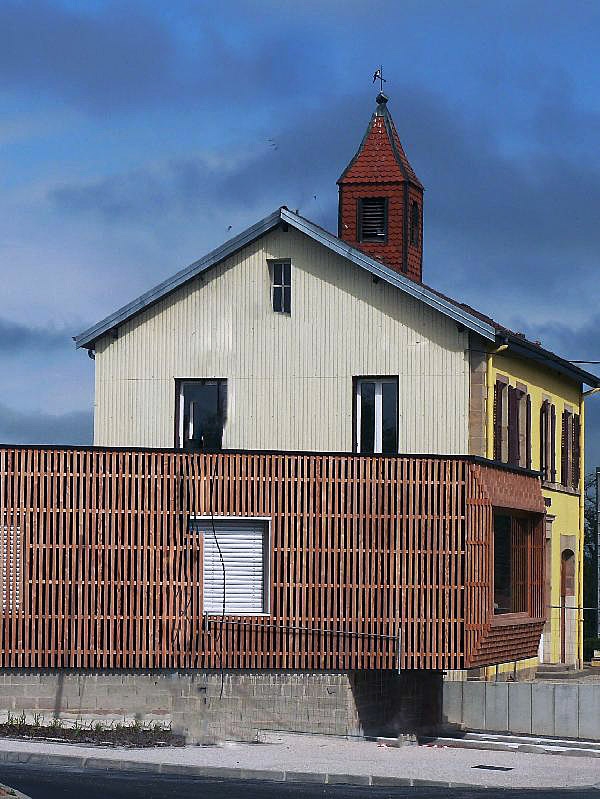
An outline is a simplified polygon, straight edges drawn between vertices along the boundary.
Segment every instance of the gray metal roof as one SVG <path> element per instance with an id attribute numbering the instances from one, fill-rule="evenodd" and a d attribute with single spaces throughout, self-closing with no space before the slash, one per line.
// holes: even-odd
<path id="1" fill-rule="evenodd" d="M 92 349 L 97 340 L 142 311 L 159 301 L 183 285 L 282 223 L 286 223 L 336 253 L 409 295 L 421 301 L 489 340 L 495 340 L 496 331 L 494 327 L 420 284 L 413 281 L 372 258 L 304 218 L 282 207 L 217 248 L 73 338 L 77 348 Z"/>

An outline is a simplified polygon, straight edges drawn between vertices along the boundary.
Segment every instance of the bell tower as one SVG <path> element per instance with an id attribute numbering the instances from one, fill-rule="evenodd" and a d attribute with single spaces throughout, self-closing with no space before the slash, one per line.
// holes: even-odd
<path id="1" fill-rule="evenodd" d="M 358 150 L 339 179 L 338 237 L 397 271 L 416 281 L 422 280 L 423 223 L 423 187 L 408 161 L 387 106 L 388 97 L 381 91 L 376 98 L 377 106 Z"/>

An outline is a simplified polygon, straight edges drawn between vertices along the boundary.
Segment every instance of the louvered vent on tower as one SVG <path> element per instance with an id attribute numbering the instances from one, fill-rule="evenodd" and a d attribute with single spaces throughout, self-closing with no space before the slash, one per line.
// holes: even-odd
<path id="1" fill-rule="evenodd" d="M 360 241 L 385 241 L 387 238 L 387 198 L 383 197 L 376 197 L 374 198 L 361 198 L 358 208 L 359 218 L 358 222 L 359 236 Z"/>

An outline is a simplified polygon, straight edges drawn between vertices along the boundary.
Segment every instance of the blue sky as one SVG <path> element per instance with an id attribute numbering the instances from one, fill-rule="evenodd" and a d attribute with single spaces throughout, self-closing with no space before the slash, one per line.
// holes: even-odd
<path id="1" fill-rule="evenodd" d="M 413 167 L 426 187 L 424 280 L 571 358 L 600 360 L 598 260 L 600 256 L 600 5 L 589 2 L 396 2 L 347 0 L 234 2 L 54 2 L 3 0 L 0 5 L 0 261 L 3 286 L 0 319 L 0 441 L 83 443 L 90 440 L 94 364 L 72 347 L 72 336 L 283 203 L 336 231 L 336 179 L 358 145 L 374 107 L 373 69 L 383 63 L 390 109 Z M 600 397 L 588 401 L 588 466 L 600 464 Z"/>

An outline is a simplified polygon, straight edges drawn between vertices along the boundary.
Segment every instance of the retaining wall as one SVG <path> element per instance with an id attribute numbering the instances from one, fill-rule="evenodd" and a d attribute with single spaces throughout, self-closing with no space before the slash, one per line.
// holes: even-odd
<path id="1" fill-rule="evenodd" d="M 217 670 L 142 672 L 41 671 L 3 670 L 0 674 L 0 718 L 25 713 L 28 719 L 46 723 L 59 718 L 64 724 L 133 722 L 170 724 L 174 732 L 183 732 L 189 742 L 208 742 L 227 739 L 257 740 L 263 730 L 280 730 L 352 736 L 371 735 L 394 735 L 431 729 L 440 718 L 442 682 L 441 673 L 424 672 L 362 671 L 336 672 Z"/>
<path id="2" fill-rule="evenodd" d="M 573 683 L 499 682 L 443 682 L 443 718 L 446 723 L 461 725 L 469 731 L 506 732 L 565 738 L 577 738 L 600 740 L 600 683 Z"/>

